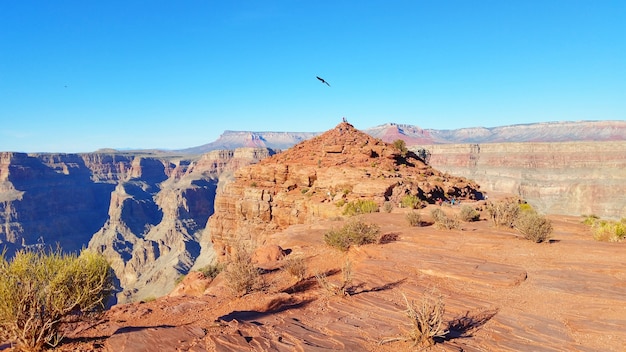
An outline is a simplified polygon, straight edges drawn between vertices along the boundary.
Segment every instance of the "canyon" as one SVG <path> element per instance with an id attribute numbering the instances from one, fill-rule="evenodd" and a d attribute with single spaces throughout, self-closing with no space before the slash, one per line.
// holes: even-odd
<path id="1" fill-rule="evenodd" d="M 112 264 L 118 281 L 118 303 L 166 295 L 182 275 L 209 264 L 229 251 L 233 236 L 248 233 L 269 234 L 289 226 L 309 223 L 318 218 L 340 216 L 341 209 L 335 204 L 362 198 L 397 202 L 401 194 L 412 192 L 425 199 L 435 196 L 506 193 L 522 197 L 542 213 L 577 216 L 591 214 L 607 218 L 626 217 L 626 123 L 618 121 L 534 124 L 487 129 L 482 128 L 444 131 L 423 130 L 410 125 L 386 124 L 365 131 L 369 137 L 364 137 L 342 124 L 320 142 L 321 133 L 260 133 L 227 131 L 215 144 L 204 145 L 205 154 L 189 154 L 178 151 L 143 151 L 123 152 L 111 150 L 80 154 L 29 154 L 10 152 L 0 153 L 0 245 L 10 253 L 23 248 L 40 248 L 59 245 L 64 251 L 73 252 L 87 247 L 105 254 Z M 393 150 L 380 143 L 403 139 L 412 151 L 428 150 L 428 160 L 408 162 L 431 176 L 411 176 L 404 171 L 395 171 Z M 268 145 L 285 149 L 297 143 L 293 150 L 282 152 L 271 149 Z M 526 142 L 495 143 L 504 139 L 521 140 Z M 350 147 L 356 142 L 343 139 L 348 136 L 356 137 L 357 147 Z M 228 145 L 233 150 L 210 150 Z M 231 182 L 237 178 L 246 180 L 245 184 Z M 301 144 L 317 143 L 312 149 Z M 277 152 L 272 160 L 261 162 Z M 236 214 L 246 214 L 236 221 Z M 259 164 L 251 169 L 242 166 Z"/>

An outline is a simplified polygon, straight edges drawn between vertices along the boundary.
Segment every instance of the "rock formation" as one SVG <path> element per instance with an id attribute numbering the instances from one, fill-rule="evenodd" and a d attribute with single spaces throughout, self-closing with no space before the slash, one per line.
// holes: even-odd
<path id="1" fill-rule="evenodd" d="M 469 178 L 479 183 L 484 191 L 506 192 L 518 195 L 525 199 L 541 212 L 553 214 L 574 215 L 592 214 L 605 218 L 617 218 L 626 217 L 626 141 L 606 141 L 602 142 L 519 143 L 499 143 L 421 146 L 431 152 L 430 163 L 438 169 Z"/>
<path id="2" fill-rule="evenodd" d="M 218 179 L 227 180 L 235 169 L 271 155 L 273 150 L 245 148 L 232 151 L 214 151 L 201 156 L 182 157 L 173 155 L 127 154 L 122 153 L 42 154 L 0 153 L 0 247 L 7 247 L 8 255 L 21 248 L 38 248 L 59 245 L 66 252 L 77 251 L 85 247 L 104 253 L 111 262 L 123 293 L 118 298 L 123 301 L 150 296 L 160 296 L 171 290 L 177 277 L 190 269 L 196 262 L 204 242 L 203 263 L 208 263 L 213 256 L 209 239 L 202 239 L 202 233 L 213 210 L 213 202 L 219 183 Z"/>
<path id="3" fill-rule="evenodd" d="M 284 152 L 263 160 L 260 163 L 236 170 L 234 181 L 226 186 L 216 197 L 214 215 L 210 218 L 208 228 L 216 253 L 222 256 L 230 252 L 236 243 L 247 242 L 257 245 L 263 244 L 267 235 L 291 225 L 310 223 L 319 219 L 335 217 L 342 214 L 344 204 L 357 200 L 372 200 L 382 206 L 384 202 L 389 201 L 398 204 L 405 195 L 414 195 L 430 203 L 437 198 L 458 197 L 476 197 L 479 192 L 476 184 L 465 179 L 444 174 L 425 164 L 412 153 L 403 154 L 396 147 L 357 130 L 350 124 L 344 122 L 323 134 L 303 142 Z"/>

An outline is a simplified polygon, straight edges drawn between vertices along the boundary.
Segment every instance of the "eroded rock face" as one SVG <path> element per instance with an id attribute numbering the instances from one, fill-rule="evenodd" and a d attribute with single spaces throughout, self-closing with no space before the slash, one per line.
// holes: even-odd
<path id="1" fill-rule="evenodd" d="M 85 247 L 104 253 L 111 263 L 123 292 L 118 298 L 122 301 L 165 294 L 171 290 L 177 277 L 188 272 L 203 251 L 204 262 L 209 262 L 214 257 L 209 239 L 201 238 L 208 219 L 213 213 L 213 204 L 219 177 L 229 178 L 233 170 L 270 155 L 272 150 L 245 148 L 237 151 L 216 151 L 190 159 L 174 156 L 160 156 L 101 153 L 77 154 L 44 154 L 0 153 L 0 247 L 7 247 L 9 256 L 17 249 L 53 246 L 58 243 L 65 252 L 77 251 Z M 209 243 L 204 249 L 202 243 Z"/>
<path id="2" fill-rule="evenodd" d="M 626 216 L 626 141 L 606 141 L 602 142 L 521 143 L 466 144 L 458 145 L 433 145 L 424 147 L 432 152 L 430 163 L 436 168 L 472 179 L 479 183 L 485 191 L 505 192 L 519 195 L 540 211 L 546 213 L 578 216 L 585 214 L 593 214 L 607 218 L 620 218 Z"/>
<path id="3" fill-rule="evenodd" d="M 235 243 L 248 242 L 254 245 L 263 245 L 267 235 L 291 225 L 309 223 L 316 220 L 341 215 L 343 211 L 343 204 L 356 200 L 373 200 L 381 206 L 387 201 L 399 204 L 402 198 L 408 194 L 415 195 L 428 202 L 434 202 L 436 198 L 459 197 L 476 197 L 479 186 L 462 178 L 446 175 L 426 165 L 412 153 L 403 157 L 397 148 L 359 131 L 347 123 L 341 123 L 334 129 L 254 165 L 237 170 L 234 176 L 235 180 L 218 193 L 215 202 L 215 212 L 209 221 L 208 226 L 216 253 L 220 256 L 230 253 Z"/>

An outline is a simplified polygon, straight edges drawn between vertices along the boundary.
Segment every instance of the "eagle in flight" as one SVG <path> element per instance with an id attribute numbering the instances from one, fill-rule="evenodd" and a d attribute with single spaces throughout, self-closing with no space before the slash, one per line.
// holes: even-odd
<path id="1" fill-rule="evenodd" d="M 316 78 L 322 82 L 323 83 L 324 83 L 330 87 L 330 84 L 324 80 L 325 79 L 318 77 L 320 76 L 316 76 Z"/>

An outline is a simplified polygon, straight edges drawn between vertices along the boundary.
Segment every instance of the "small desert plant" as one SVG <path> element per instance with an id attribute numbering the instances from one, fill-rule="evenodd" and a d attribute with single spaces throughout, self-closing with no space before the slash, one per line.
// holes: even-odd
<path id="1" fill-rule="evenodd" d="M 406 305 L 406 314 L 409 321 L 409 330 L 404 337 L 384 339 L 380 343 L 382 344 L 394 341 L 413 341 L 414 346 L 430 347 L 435 343 L 437 338 L 444 338 L 449 333 L 448 326 L 444 321 L 445 307 L 442 296 L 434 290 L 422 298 L 421 302 L 410 301 L 403 292 L 402 295 Z"/>
<path id="2" fill-rule="evenodd" d="M 478 221 L 480 218 L 480 213 L 470 205 L 463 205 L 460 210 L 459 217 L 462 221 L 469 222 Z"/>
<path id="3" fill-rule="evenodd" d="M 486 207 L 491 219 L 496 227 L 513 227 L 518 216 L 520 212 L 520 208 L 518 202 L 514 200 L 510 199 L 508 200 L 495 202 L 486 204 Z"/>
<path id="4" fill-rule="evenodd" d="M 53 346 L 59 343 L 63 337 L 59 331 L 59 325 L 62 319 L 72 314 L 82 314 L 99 312 L 104 308 L 106 301 L 113 290 L 111 269 L 105 258 L 99 254 L 84 250 L 78 256 L 74 254 L 62 254 L 60 248 L 55 251 L 18 251 L 10 262 L 5 257 L 5 253 L 0 253 L 0 341 L 12 341 L 19 350 L 36 351 L 43 350 L 46 345 Z"/>
<path id="5" fill-rule="evenodd" d="M 179 284 L 185 279 L 186 275 L 182 274 L 178 276 L 175 281 L 175 285 L 178 285 Z"/>
<path id="6" fill-rule="evenodd" d="M 213 263 L 215 264 L 210 264 L 197 270 L 198 271 L 202 273 L 205 277 L 213 279 L 221 272 L 224 270 L 224 265 L 220 263 Z"/>
<path id="7" fill-rule="evenodd" d="M 332 295 L 336 295 L 349 296 L 352 282 L 353 278 L 352 263 L 349 258 L 343 263 L 341 270 L 342 278 L 340 284 L 331 283 L 327 278 L 326 274 L 322 273 L 316 273 L 315 276 L 319 286 Z"/>
<path id="8" fill-rule="evenodd" d="M 344 209 L 343 214 L 351 216 L 353 215 L 371 213 L 378 212 L 379 208 L 378 204 L 372 200 L 363 200 L 359 199 L 348 203 Z"/>
<path id="9" fill-rule="evenodd" d="M 458 229 L 460 228 L 460 224 L 458 220 L 453 218 L 448 217 L 444 211 L 438 208 L 433 208 L 431 211 L 431 216 L 437 229 L 448 229 L 446 230 Z"/>
<path id="10" fill-rule="evenodd" d="M 368 224 L 359 219 L 348 222 L 341 229 L 328 231 L 324 236 L 324 240 L 327 245 L 337 248 L 343 251 L 347 251 L 351 246 L 355 245 L 357 246 L 366 244 L 375 243 L 378 241 L 378 236 L 380 232 L 380 228 L 374 224 Z"/>
<path id="11" fill-rule="evenodd" d="M 546 241 L 550 238 L 552 231 L 552 226 L 550 220 L 534 212 L 525 211 L 520 214 L 515 221 L 515 228 L 527 239 L 539 243 Z"/>
<path id="12" fill-rule="evenodd" d="M 391 213 L 391 212 L 393 209 L 393 204 L 389 201 L 385 201 L 383 205 L 383 210 L 387 213 Z"/>
<path id="13" fill-rule="evenodd" d="M 401 204 L 403 208 L 415 209 L 419 209 L 423 207 L 422 201 L 415 195 L 405 195 L 401 200 Z"/>
<path id="14" fill-rule="evenodd" d="M 414 211 L 410 211 L 412 212 L 407 213 L 405 217 L 410 226 L 420 226 L 422 225 L 422 221 L 421 217 L 419 213 Z"/>
<path id="15" fill-rule="evenodd" d="M 592 226 L 596 224 L 600 219 L 597 215 L 593 215 L 583 215 L 584 218 L 583 223 L 586 225 Z"/>
<path id="16" fill-rule="evenodd" d="M 599 241 L 618 242 L 624 240 L 626 237 L 626 219 L 621 219 L 621 221 L 615 221 L 599 220 L 594 223 L 593 228 L 593 238 Z"/>
<path id="17" fill-rule="evenodd" d="M 231 254 L 225 270 L 225 277 L 227 285 L 235 296 L 240 297 L 252 292 L 258 286 L 260 279 L 260 275 L 258 269 L 251 263 L 251 252 L 241 245 L 238 245 Z"/>
<path id="18" fill-rule="evenodd" d="M 283 269 L 291 275 L 299 280 L 303 280 L 306 276 L 306 264 L 302 256 L 288 256 L 284 261 Z"/>
<path id="19" fill-rule="evenodd" d="M 405 158 L 408 152 L 408 148 L 406 147 L 406 143 L 404 140 L 398 139 L 393 142 L 394 147 L 399 151 L 401 156 Z"/>

